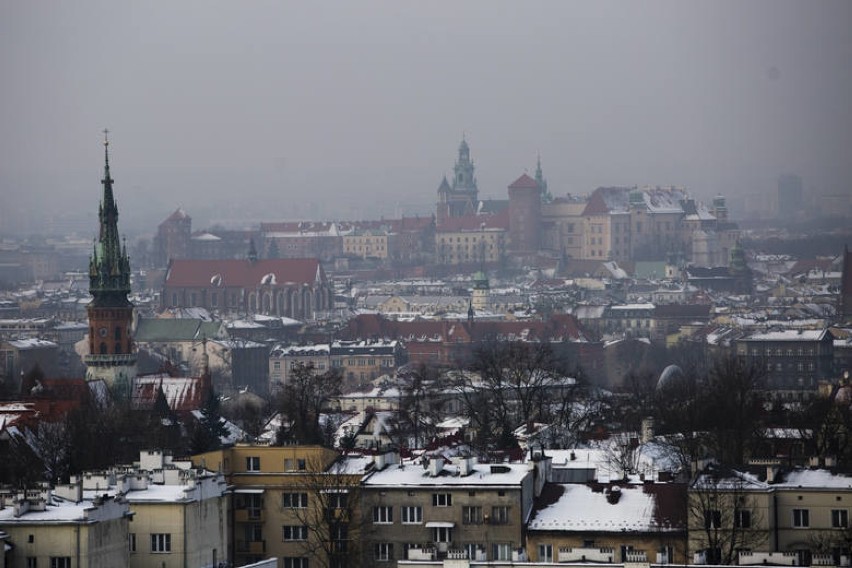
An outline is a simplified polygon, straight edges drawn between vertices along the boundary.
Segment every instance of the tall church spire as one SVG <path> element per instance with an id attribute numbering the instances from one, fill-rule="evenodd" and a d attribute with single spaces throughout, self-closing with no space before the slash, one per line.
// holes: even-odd
<path id="1" fill-rule="evenodd" d="M 128 305 L 127 295 L 130 291 L 130 266 L 126 251 L 121 245 L 118 229 L 118 211 L 113 192 L 113 180 L 110 175 L 108 146 L 109 148 L 108 131 L 105 130 L 104 146 L 105 154 L 104 176 L 102 180 L 103 192 L 99 210 L 99 236 L 90 261 L 90 292 L 94 298 L 93 303 L 99 306 L 121 306 Z"/>
<path id="2" fill-rule="evenodd" d="M 108 131 L 105 130 L 103 191 L 99 208 L 99 230 L 90 261 L 89 273 L 90 279 L 89 291 L 93 298 L 87 307 L 89 326 L 89 354 L 83 359 L 87 366 L 87 380 L 104 380 L 114 396 L 125 399 L 129 394 L 133 379 L 136 375 L 136 357 L 133 346 L 132 333 L 133 305 L 128 298 L 130 291 L 130 265 L 125 244 L 121 242 L 118 230 L 118 211 L 113 192 L 113 180 L 110 176 Z"/>

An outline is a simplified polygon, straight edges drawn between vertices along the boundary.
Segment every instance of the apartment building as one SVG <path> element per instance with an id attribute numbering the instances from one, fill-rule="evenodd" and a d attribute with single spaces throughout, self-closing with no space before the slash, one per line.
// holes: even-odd
<path id="1" fill-rule="evenodd" d="M 13 548 L 5 552 L 7 565 L 12 568 L 26 568 L 42 566 L 54 568 L 111 568 L 118 566 L 129 566 L 130 558 L 127 536 L 132 515 L 128 502 L 120 497 L 100 496 L 85 498 L 77 492 L 60 488 L 56 491 L 45 487 L 23 490 L 11 490 L 0 492 L 0 530 L 7 535 L 5 545 Z"/>
<path id="2" fill-rule="evenodd" d="M 456 458 L 450 462 L 441 457 L 433 457 L 422 463 L 403 463 L 377 464 L 374 472 L 368 475 L 362 483 L 362 499 L 365 521 L 363 536 L 365 565 L 386 565 L 392 567 L 400 560 L 429 560 L 458 557 L 483 560 L 510 560 L 523 557 L 525 523 L 532 509 L 534 494 L 533 470 L 529 464 L 480 464 L 473 458 Z"/>
<path id="3" fill-rule="evenodd" d="M 332 369 L 339 370 L 343 379 L 350 383 L 363 383 L 391 373 L 399 366 L 406 362 L 406 354 L 403 344 L 395 339 L 394 340 L 336 341 L 329 344 L 318 344 L 302 346 L 276 346 L 271 352 L 269 358 L 269 373 L 272 390 L 280 388 L 289 381 L 296 369 L 306 366 L 313 366 L 316 373 L 322 373 Z"/>
<path id="4" fill-rule="evenodd" d="M 777 397 L 785 399 L 799 399 L 811 396 L 816 392 L 818 381 L 830 378 L 833 374 L 833 336 L 828 329 L 806 330 L 787 329 L 754 333 L 736 341 L 736 354 L 750 364 L 765 366 L 767 388 Z"/>
<path id="5" fill-rule="evenodd" d="M 781 469 L 774 464 L 739 471 L 715 467 L 708 469 L 694 481 L 689 490 L 689 556 L 694 564 L 734 562 L 741 564 L 838 565 L 848 561 L 848 544 L 844 537 L 849 527 L 849 516 L 852 509 L 852 477 L 825 469 Z"/>
<path id="6" fill-rule="evenodd" d="M 300 568 L 308 565 L 310 559 L 320 554 L 329 562 L 344 565 L 347 555 L 357 550 L 359 522 L 358 484 L 363 473 L 337 466 L 338 452 L 318 446 L 298 446 L 278 447 L 247 445 L 236 446 L 193 456 L 192 463 L 221 471 L 233 489 L 230 525 L 233 547 L 229 557 L 234 564 L 240 566 L 270 557 L 281 558 L 285 568 Z"/>
<path id="7" fill-rule="evenodd" d="M 686 485 L 678 483 L 651 483 L 647 484 L 621 483 L 550 483 L 545 486 L 529 524 L 527 535 L 527 550 L 531 560 L 539 562 L 578 562 L 684 564 L 687 538 L 686 510 L 683 506 L 686 496 Z"/>

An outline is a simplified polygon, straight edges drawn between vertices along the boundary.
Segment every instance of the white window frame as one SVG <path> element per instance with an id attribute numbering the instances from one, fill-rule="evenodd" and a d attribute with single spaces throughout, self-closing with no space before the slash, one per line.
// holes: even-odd
<path id="1" fill-rule="evenodd" d="M 423 524 L 423 510 L 422 506 L 417 505 L 401 506 L 401 514 L 402 524 Z"/>
<path id="2" fill-rule="evenodd" d="M 538 553 L 537 562 L 553 562 L 553 545 L 548 543 L 543 543 L 538 545 Z"/>
<path id="3" fill-rule="evenodd" d="M 393 524 L 393 506 L 373 506 L 373 524 Z"/>
<path id="4" fill-rule="evenodd" d="M 436 507 L 452 507 L 452 493 L 432 493 L 432 505 Z"/>
<path id="5" fill-rule="evenodd" d="M 285 492 L 282 496 L 282 507 L 289 509 L 303 509 L 308 507 L 308 494 L 301 492 Z"/>
<path id="6" fill-rule="evenodd" d="M 849 527 L 848 518 L 848 510 L 844 509 L 832 509 L 831 514 L 832 528 L 840 528 L 844 529 Z"/>
<path id="7" fill-rule="evenodd" d="M 809 509 L 799 508 L 792 510 L 792 523 L 794 528 L 809 528 L 810 525 L 809 520 Z"/>
<path id="8" fill-rule="evenodd" d="M 390 561 L 394 559 L 393 547 L 393 543 L 385 542 L 375 543 L 374 554 L 374 559 L 378 562 L 385 562 Z"/>
<path id="9" fill-rule="evenodd" d="M 162 554 L 166 554 L 171 553 L 171 533 L 151 533 L 150 537 L 151 553 Z"/>
<path id="10" fill-rule="evenodd" d="M 284 525 L 282 528 L 282 542 L 306 541 L 308 537 L 308 529 L 307 525 Z"/>
<path id="11" fill-rule="evenodd" d="M 246 456 L 246 472 L 257 472 L 261 471 L 260 466 L 260 456 Z"/>

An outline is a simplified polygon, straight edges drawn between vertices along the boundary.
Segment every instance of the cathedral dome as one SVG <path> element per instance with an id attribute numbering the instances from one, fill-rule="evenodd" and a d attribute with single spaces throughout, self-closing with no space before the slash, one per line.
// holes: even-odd
<path id="1" fill-rule="evenodd" d="M 658 380 L 656 387 L 657 392 L 669 392 L 673 390 L 684 388 L 687 384 L 687 378 L 679 366 L 673 364 L 666 367 L 662 372 Z"/>

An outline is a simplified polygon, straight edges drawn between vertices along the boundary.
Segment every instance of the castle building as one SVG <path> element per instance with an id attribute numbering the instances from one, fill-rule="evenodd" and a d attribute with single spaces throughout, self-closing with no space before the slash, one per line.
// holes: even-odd
<path id="1" fill-rule="evenodd" d="M 540 245 L 541 221 L 541 198 L 542 184 L 526 174 L 523 174 L 508 187 L 509 201 L 509 242 L 512 252 L 536 253 Z"/>
<path id="2" fill-rule="evenodd" d="M 86 380 L 104 380 L 116 396 L 128 393 L 133 379 L 136 375 L 136 361 L 131 333 L 133 305 L 127 298 L 130 291 L 130 264 L 125 245 L 120 244 L 117 224 L 118 210 L 113 192 L 113 181 L 110 175 L 108 149 L 109 141 L 105 138 L 105 163 L 102 200 L 99 207 L 99 235 L 90 260 L 89 274 L 90 278 L 89 291 L 93 299 L 87 307 L 89 326 L 89 354 L 83 359 L 87 367 Z"/>
<path id="3" fill-rule="evenodd" d="M 155 266 L 167 266 L 169 259 L 186 258 L 191 258 L 192 219 L 182 208 L 178 208 L 166 219 L 159 225 L 155 239 Z"/>
<path id="4" fill-rule="evenodd" d="M 458 158 L 454 168 L 454 175 L 451 183 L 444 177 L 438 189 L 437 221 L 439 226 L 449 218 L 469 215 L 476 212 L 478 201 L 478 191 L 477 182 L 474 173 L 474 165 L 470 157 L 470 149 L 464 137 L 458 149 Z"/>

